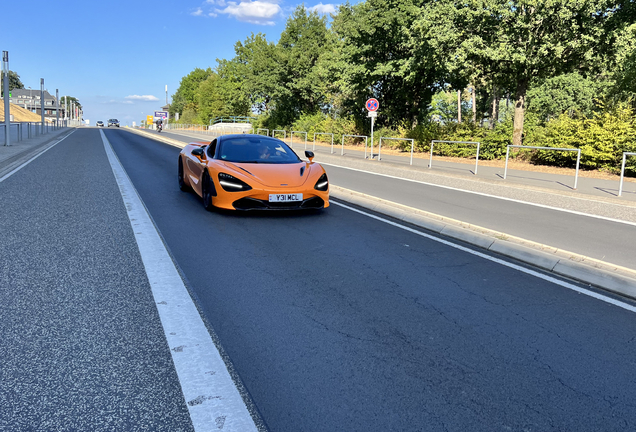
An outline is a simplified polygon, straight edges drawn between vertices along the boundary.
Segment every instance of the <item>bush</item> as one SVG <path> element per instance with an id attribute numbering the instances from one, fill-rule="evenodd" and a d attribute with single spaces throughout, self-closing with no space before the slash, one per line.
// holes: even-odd
<path id="1" fill-rule="evenodd" d="M 636 125 L 634 109 L 626 103 L 621 103 L 594 115 L 592 119 L 578 118 L 573 118 L 565 114 L 548 122 L 543 128 L 538 128 L 531 141 L 528 145 L 533 145 L 560 148 L 581 148 L 581 167 L 585 169 L 598 169 L 619 174 L 622 160 L 622 152 L 636 152 Z M 537 151 L 531 160 L 535 163 L 558 166 L 575 167 L 577 152 L 567 152 Z M 626 166 L 626 172 L 632 175 L 636 174 L 636 161 L 630 157 Z"/>

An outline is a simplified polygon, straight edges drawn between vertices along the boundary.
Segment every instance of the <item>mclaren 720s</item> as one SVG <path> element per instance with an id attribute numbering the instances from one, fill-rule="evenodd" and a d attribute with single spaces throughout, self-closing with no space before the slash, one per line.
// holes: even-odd
<path id="1" fill-rule="evenodd" d="M 184 147 L 179 155 L 178 168 L 179 189 L 186 191 L 191 189 L 202 198 L 204 207 L 209 210 L 216 208 L 235 210 L 267 210 L 322 209 L 329 206 L 329 185 L 326 172 L 320 164 L 313 162 L 314 152 L 305 151 L 308 162 L 301 160 L 293 150 L 281 140 L 261 135 L 245 134 L 219 136 L 210 143 L 200 142 L 193 142 Z"/>

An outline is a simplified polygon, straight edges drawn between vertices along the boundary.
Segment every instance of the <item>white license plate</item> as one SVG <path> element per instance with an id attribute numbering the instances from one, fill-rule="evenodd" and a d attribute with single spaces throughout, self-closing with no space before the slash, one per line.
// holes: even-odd
<path id="1" fill-rule="evenodd" d="M 303 199 L 303 194 L 299 193 L 295 193 L 297 194 L 270 194 L 269 197 L 269 202 L 293 202 L 302 201 Z"/>

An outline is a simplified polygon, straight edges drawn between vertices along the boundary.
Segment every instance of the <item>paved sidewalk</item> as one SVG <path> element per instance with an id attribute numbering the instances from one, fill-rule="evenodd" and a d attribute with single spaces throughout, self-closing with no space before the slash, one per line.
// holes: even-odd
<path id="1" fill-rule="evenodd" d="M 0 145 L 0 178 L 20 165 L 40 153 L 76 128 L 66 127 L 43 135 L 17 142 L 13 142 L 10 146 Z"/>

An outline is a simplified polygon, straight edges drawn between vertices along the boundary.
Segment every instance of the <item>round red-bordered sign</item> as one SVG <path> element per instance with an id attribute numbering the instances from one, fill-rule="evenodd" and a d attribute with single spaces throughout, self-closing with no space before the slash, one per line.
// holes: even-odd
<path id="1" fill-rule="evenodd" d="M 366 105 L 367 110 L 373 112 L 377 111 L 379 107 L 379 103 L 377 99 L 373 98 L 371 98 L 367 100 Z"/>

